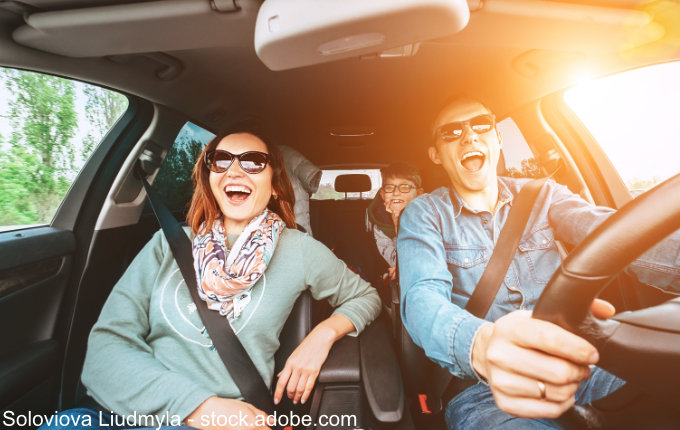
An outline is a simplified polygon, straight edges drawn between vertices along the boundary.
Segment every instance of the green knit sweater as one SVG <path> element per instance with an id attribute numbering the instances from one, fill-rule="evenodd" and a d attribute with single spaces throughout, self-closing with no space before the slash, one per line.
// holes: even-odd
<path id="1" fill-rule="evenodd" d="M 112 291 L 90 335 L 82 379 L 90 395 L 105 407 L 121 415 L 143 414 L 178 415 L 182 420 L 210 396 L 243 400 L 239 391 L 207 336 L 203 334 L 200 317 L 163 234 L 159 231 L 138 255 Z M 308 235 L 291 229 L 284 229 L 266 272 L 254 287 L 251 301 L 232 327 L 269 387 L 273 381 L 274 355 L 279 346 L 279 334 L 297 298 L 305 289 L 309 289 L 315 299 L 327 298 L 337 313 L 346 316 L 355 326 L 354 337 L 379 315 L 381 302 L 376 291 L 353 272 L 325 246 Z M 230 248 L 236 240 L 237 235 L 229 235 Z"/>

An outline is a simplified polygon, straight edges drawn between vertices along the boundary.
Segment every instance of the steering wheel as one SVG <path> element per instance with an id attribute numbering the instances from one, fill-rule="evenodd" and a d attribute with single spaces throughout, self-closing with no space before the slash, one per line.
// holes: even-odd
<path id="1" fill-rule="evenodd" d="M 551 322 L 587 340 L 596 347 L 600 355 L 598 366 L 627 381 L 623 388 L 592 405 L 573 408 L 555 422 L 566 428 L 642 428 L 635 424 L 633 401 L 641 395 L 646 398 L 646 405 L 656 405 L 655 417 L 646 417 L 646 423 L 658 420 L 658 410 L 667 410 L 668 416 L 659 425 L 666 428 L 680 426 L 680 417 L 673 412 L 680 397 L 680 298 L 670 300 L 658 306 L 633 312 L 625 312 L 607 320 L 596 319 L 590 311 L 591 303 L 611 281 L 639 256 L 680 227 L 680 175 L 676 175 L 627 204 L 591 233 L 565 260 L 553 276 L 540 297 L 533 312 L 533 317 Z M 607 411 L 596 407 L 603 404 Z M 679 249 L 672 249 L 677 256 Z"/>

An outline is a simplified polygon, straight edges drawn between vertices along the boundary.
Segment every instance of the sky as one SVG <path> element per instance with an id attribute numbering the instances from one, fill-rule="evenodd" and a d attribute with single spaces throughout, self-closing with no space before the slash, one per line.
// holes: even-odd
<path id="1" fill-rule="evenodd" d="M 506 168 L 513 167 L 521 170 L 521 162 L 526 159 L 533 158 L 533 155 L 520 130 L 512 119 L 513 118 L 507 118 L 504 120 L 499 122 L 496 126 L 501 133 L 503 144 L 503 153 L 505 160 Z"/>
<path id="2" fill-rule="evenodd" d="M 205 145 L 211 141 L 215 136 L 214 134 L 190 122 L 187 122 L 180 131 L 176 137 L 175 142 L 187 142 L 193 140 L 199 141 Z"/>
<path id="3" fill-rule="evenodd" d="M 678 126 L 680 114 L 680 61 L 642 68 L 581 84 L 567 91 L 564 97 L 567 103 L 590 131 L 625 181 L 635 178 L 642 180 L 651 180 L 656 176 L 664 180 L 680 172 L 680 130 Z"/>

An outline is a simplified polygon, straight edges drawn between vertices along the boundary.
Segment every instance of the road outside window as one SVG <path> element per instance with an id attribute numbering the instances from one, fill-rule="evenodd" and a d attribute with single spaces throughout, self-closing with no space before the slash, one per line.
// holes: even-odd
<path id="1" fill-rule="evenodd" d="M 0 68 L 0 231 L 5 231 L 39 225 L 49 224 L 68 190 L 85 163 L 104 136 L 128 107 L 128 101 L 125 96 L 102 88 L 48 75 L 10 69 Z"/>
<path id="2" fill-rule="evenodd" d="M 680 112 L 680 62 L 675 62 L 637 69 L 583 84 L 568 90 L 565 94 L 565 101 L 586 126 L 612 162 L 634 197 L 680 172 L 680 128 L 676 126 Z"/>

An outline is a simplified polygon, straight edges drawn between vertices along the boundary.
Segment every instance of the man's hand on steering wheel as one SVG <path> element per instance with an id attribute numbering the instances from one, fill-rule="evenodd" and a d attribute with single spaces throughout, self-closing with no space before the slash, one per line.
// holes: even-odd
<path id="1" fill-rule="evenodd" d="M 589 366 L 598 362 L 599 355 L 595 347 L 585 340 L 551 323 L 531 318 L 531 311 L 515 311 L 480 329 L 473 344 L 472 363 L 474 370 L 488 382 L 498 407 L 505 412 L 521 418 L 557 418 L 573 405 L 580 382 L 590 377 L 591 372 Z M 614 307 L 607 302 L 596 299 L 591 306 L 592 315 L 604 319 L 614 316 Z"/>

